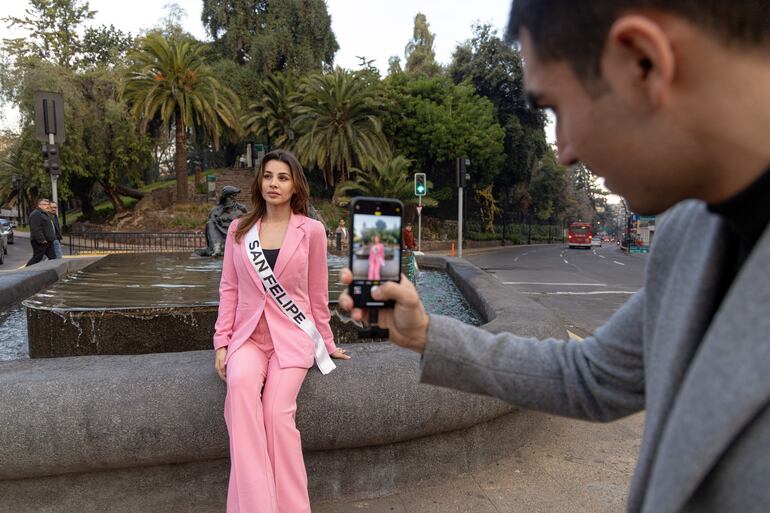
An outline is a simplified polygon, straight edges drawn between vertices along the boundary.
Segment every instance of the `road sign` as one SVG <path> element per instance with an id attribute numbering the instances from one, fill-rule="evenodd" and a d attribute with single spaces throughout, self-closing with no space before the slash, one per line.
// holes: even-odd
<path id="1" fill-rule="evenodd" d="M 421 215 L 422 205 L 418 205 L 416 208 L 417 210 L 417 214 L 420 215 Z"/>
<path id="2" fill-rule="evenodd" d="M 62 144 L 65 140 L 64 117 L 64 103 L 63 96 L 57 93 L 42 91 L 38 91 L 34 93 L 35 119 L 35 136 L 40 142 Z M 52 141 L 50 135 L 54 135 Z"/>

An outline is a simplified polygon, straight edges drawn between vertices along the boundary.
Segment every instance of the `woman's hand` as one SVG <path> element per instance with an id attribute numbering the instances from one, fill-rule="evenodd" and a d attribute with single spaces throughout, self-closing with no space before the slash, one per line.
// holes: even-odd
<path id="1" fill-rule="evenodd" d="M 337 348 L 335 352 L 330 355 L 333 358 L 338 359 L 342 359 L 347 360 L 351 359 L 351 355 L 347 354 L 347 350 L 341 348 Z"/>
<path id="2" fill-rule="evenodd" d="M 227 353 L 227 348 L 226 346 L 216 350 L 215 355 L 215 368 L 220 378 L 225 382 L 227 382 L 226 376 L 226 372 L 225 361 Z"/>

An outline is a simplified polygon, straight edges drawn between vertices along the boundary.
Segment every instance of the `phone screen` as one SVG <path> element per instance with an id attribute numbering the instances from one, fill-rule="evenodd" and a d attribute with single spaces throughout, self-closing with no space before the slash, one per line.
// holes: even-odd
<path id="1" fill-rule="evenodd" d="M 370 297 L 371 287 L 386 281 L 400 281 L 401 269 L 402 227 L 403 204 L 397 200 L 382 198 L 356 197 L 351 202 L 351 221 L 350 268 L 353 274 L 353 280 L 348 290 L 353 299 L 356 307 L 376 308 L 393 307 L 392 302 L 376 301 Z"/>

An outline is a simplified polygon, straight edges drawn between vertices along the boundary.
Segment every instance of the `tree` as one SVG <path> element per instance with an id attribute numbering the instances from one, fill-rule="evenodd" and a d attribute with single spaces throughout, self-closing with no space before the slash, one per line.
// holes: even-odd
<path id="1" fill-rule="evenodd" d="M 433 76 L 441 72 L 441 67 L 436 63 L 435 56 L 434 43 L 435 35 L 430 32 L 430 28 L 425 15 L 418 12 L 414 19 L 413 38 L 407 45 L 405 49 L 405 56 L 406 58 L 405 69 L 407 73 L 418 74 L 422 74 L 428 76 Z"/>
<path id="2" fill-rule="evenodd" d="M 133 38 L 130 33 L 123 32 L 111 25 L 108 27 L 104 25 L 96 28 L 88 27 L 84 33 L 77 65 L 82 68 L 92 68 L 100 66 L 108 66 L 125 61 L 128 51 L 133 47 Z"/>
<path id="3" fill-rule="evenodd" d="M 248 64 L 265 73 L 276 71 L 292 71 L 300 74 L 309 71 L 319 71 L 332 65 L 334 55 L 339 47 L 331 27 L 331 19 L 324 0 L 203 0 L 201 20 L 223 56 L 242 64 Z"/>
<path id="4" fill-rule="evenodd" d="M 260 100 L 249 105 L 243 120 L 243 125 L 245 130 L 256 135 L 265 137 L 268 146 L 292 149 L 296 142 L 295 121 L 297 117 L 296 80 L 292 75 L 280 72 L 276 72 L 267 76 L 262 84 L 263 90 Z"/>
<path id="5" fill-rule="evenodd" d="M 299 97 L 303 99 L 297 110 L 296 124 L 301 134 L 295 148 L 299 159 L 307 165 L 316 166 L 322 170 L 325 183 L 332 186 L 340 179 L 347 179 L 352 167 L 366 168 L 374 162 L 381 162 L 390 158 L 390 150 L 382 132 L 381 121 L 377 115 L 381 108 L 383 99 L 379 88 L 368 84 L 367 77 L 337 68 L 333 73 L 310 75 L 301 87 Z"/>
<path id="6" fill-rule="evenodd" d="M 489 25 L 475 25 L 473 39 L 457 47 L 453 55 L 453 60 L 449 68 L 449 73 L 455 83 L 470 82 L 478 93 L 492 102 L 496 120 L 505 129 L 504 149 L 505 157 L 501 171 L 496 180 L 496 188 L 504 190 L 506 196 L 514 195 L 514 189 L 524 190 L 528 188 L 531 174 L 545 154 L 547 146 L 544 133 L 545 117 L 541 111 L 530 109 L 525 98 L 521 57 L 518 51 L 505 43 Z"/>
<path id="7" fill-rule="evenodd" d="M 74 68 L 76 56 L 81 49 L 81 41 L 77 30 L 82 23 L 93 18 L 97 11 L 90 10 L 88 1 L 74 0 L 29 0 L 30 6 L 23 17 L 8 16 L 2 19 L 11 26 L 18 26 L 28 31 L 28 38 L 3 39 L 5 49 L 16 58 L 35 57 L 46 60 L 67 68 Z"/>
<path id="8" fill-rule="evenodd" d="M 142 41 L 140 49 L 131 54 L 132 63 L 126 78 L 124 96 L 131 105 L 131 113 L 143 133 L 149 124 L 158 115 L 165 126 L 174 125 L 176 137 L 175 170 L 177 181 L 177 202 L 187 202 L 187 164 L 186 147 L 187 129 L 204 130 L 210 135 L 216 147 L 224 127 L 234 130 L 239 130 L 239 100 L 232 90 L 220 83 L 202 58 L 203 46 L 186 39 L 167 39 L 157 34 L 150 34 Z"/>
<path id="9" fill-rule="evenodd" d="M 389 76 L 384 82 L 388 99 L 383 108 L 384 130 L 392 146 L 415 163 L 415 167 L 426 173 L 436 186 L 431 196 L 443 201 L 455 197 L 456 185 L 455 161 L 459 157 L 469 157 L 472 163 L 470 171 L 472 175 L 471 187 L 486 187 L 499 172 L 503 159 L 503 130 L 495 120 L 492 105 L 488 100 L 477 95 L 472 86 L 465 84 L 455 85 L 446 77 L 429 78 L 402 73 Z M 442 205 L 446 215 L 453 213 L 453 203 L 448 201 Z"/>
<path id="10" fill-rule="evenodd" d="M 349 193 L 355 193 L 368 196 L 393 198 L 401 200 L 405 205 L 414 205 L 418 204 L 418 199 L 414 194 L 413 179 L 409 172 L 411 161 L 403 156 L 399 155 L 394 158 L 385 162 L 373 162 L 371 169 L 365 170 L 355 168 L 351 171 L 355 178 L 338 184 L 335 194 L 339 204 L 344 205 L 348 204 L 350 200 Z M 437 203 L 435 199 L 428 197 L 423 197 L 422 204 L 428 206 L 435 206 Z"/>
<path id="11" fill-rule="evenodd" d="M 62 175 L 59 181 L 59 198 L 64 199 L 77 198 L 88 218 L 93 211 L 91 199 L 92 190 L 98 183 L 113 204 L 115 211 L 125 209 L 119 193 L 129 190 L 123 188 L 138 183 L 144 170 L 151 165 L 151 143 L 148 138 L 132 130 L 128 110 L 119 97 L 121 70 L 103 67 L 87 72 L 76 71 L 45 61 L 39 61 L 33 66 L 24 67 L 19 78 L 19 106 L 22 116 L 22 128 L 13 152 L 13 160 L 16 168 L 21 173 L 28 200 L 34 200 L 37 195 L 50 195 L 50 178 L 44 170 L 40 144 L 34 136 L 33 93 L 39 89 L 60 92 L 64 99 L 64 122 L 67 128 L 67 140 L 61 147 Z"/>

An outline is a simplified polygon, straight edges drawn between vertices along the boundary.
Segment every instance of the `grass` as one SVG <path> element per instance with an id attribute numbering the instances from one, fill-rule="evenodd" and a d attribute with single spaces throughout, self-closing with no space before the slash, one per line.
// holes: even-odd
<path id="1" fill-rule="evenodd" d="M 212 206 L 208 204 L 193 204 L 174 205 L 173 210 L 173 214 L 174 218 L 171 222 L 172 226 L 181 228 L 187 230 L 202 230 L 205 226 Z"/>

